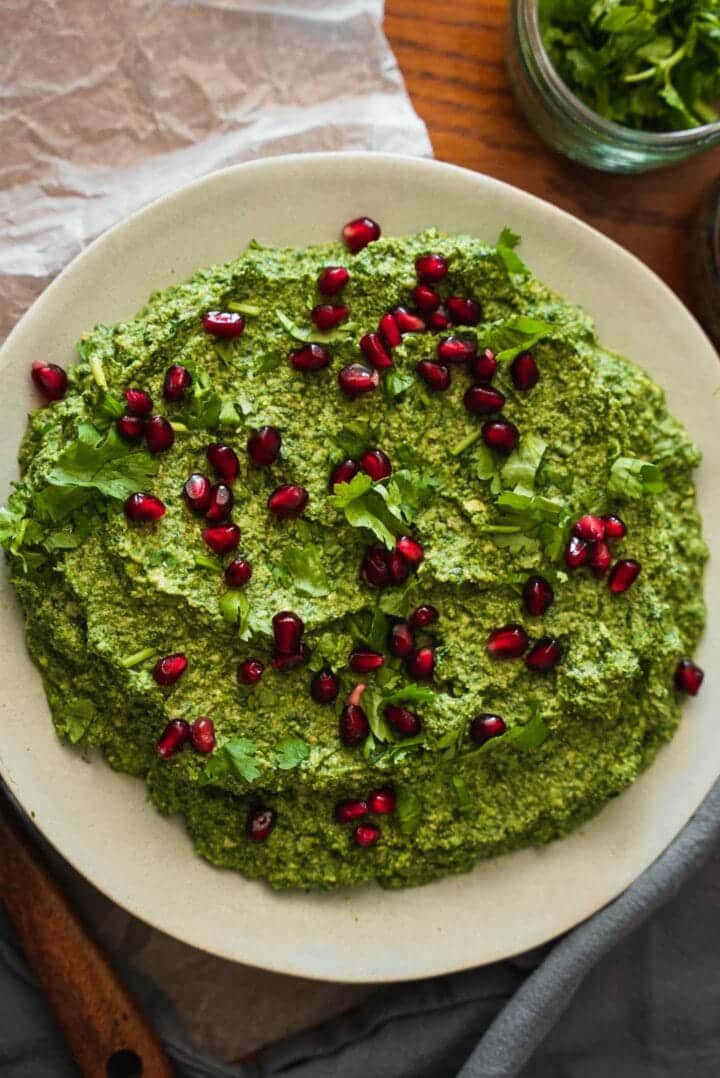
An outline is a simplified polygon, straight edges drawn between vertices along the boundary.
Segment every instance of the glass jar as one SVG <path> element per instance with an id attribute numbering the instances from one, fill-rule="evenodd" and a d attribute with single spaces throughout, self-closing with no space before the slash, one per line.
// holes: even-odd
<path id="1" fill-rule="evenodd" d="M 553 67 L 542 41 L 539 18 L 539 0 L 512 0 L 510 11 L 510 38 L 507 57 L 510 78 L 518 101 L 528 121 L 546 142 L 567 156 L 597 169 L 612 172 L 640 172 L 674 163 L 720 143 L 720 121 L 687 130 L 659 133 L 634 130 L 604 118 L 590 108 L 572 92 Z"/>

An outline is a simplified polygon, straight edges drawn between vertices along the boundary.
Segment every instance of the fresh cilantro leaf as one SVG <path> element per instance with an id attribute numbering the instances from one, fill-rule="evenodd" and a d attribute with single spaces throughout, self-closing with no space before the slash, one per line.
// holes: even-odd
<path id="1" fill-rule="evenodd" d="M 519 486 L 530 491 L 534 490 L 535 479 L 547 447 L 547 443 L 538 435 L 531 433 L 526 433 L 521 440 L 520 445 L 510 453 L 501 469 L 502 482 L 505 487 L 514 487 Z"/>
<path id="2" fill-rule="evenodd" d="M 521 236 L 515 232 L 508 226 L 504 226 L 497 241 L 497 246 L 504 246 L 513 249 L 518 246 L 521 241 Z"/>
<path id="3" fill-rule="evenodd" d="M 490 482 L 490 489 L 492 494 L 499 494 L 502 489 L 502 463 L 490 449 L 489 447 L 482 445 L 478 447 L 476 455 L 476 469 L 478 477 L 482 480 Z"/>
<path id="4" fill-rule="evenodd" d="M 505 226 L 502 230 L 496 244 L 496 248 L 508 272 L 512 274 L 519 274 L 525 276 L 529 274 L 528 268 L 516 252 L 515 249 L 520 242 L 521 238 L 518 234 L 512 231 L 509 227 Z"/>
<path id="5" fill-rule="evenodd" d="M 281 582 L 286 586 L 292 587 L 298 592 L 315 597 L 323 597 L 329 595 L 330 589 L 327 574 L 322 561 L 322 549 L 314 543 L 308 543 L 301 546 L 292 546 L 283 551 L 279 565 Z"/>
<path id="6" fill-rule="evenodd" d="M 394 516 L 387 505 L 387 489 L 380 483 L 374 484 L 370 476 L 359 472 L 350 482 L 335 485 L 333 494 L 328 499 L 331 505 L 343 512 L 347 521 L 352 527 L 365 528 L 370 531 L 389 549 L 393 549 L 395 545 L 395 533 L 400 534 L 402 521 L 398 515 Z"/>
<path id="7" fill-rule="evenodd" d="M 401 396 L 416 383 L 416 378 L 412 373 L 406 372 L 402 372 L 395 368 L 391 368 L 386 372 L 383 382 L 384 393 L 387 399 L 392 401 Z"/>
<path id="8" fill-rule="evenodd" d="M 396 810 L 396 817 L 403 835 L 410 835 L 416 832 L 422 822 L 423 806 L 419 796 L 406 787 L 402 787 L 397 791 Z"/>
<path id="9" fill-rule="evenodd" d="M 387 638 L 389 626 L 389 620 L 385 612 L 378 606 L 374 611 L 370 626 L 365 643 L 373 650 L 381 652 L 385 649 L 387 642 Z"/>
<path id="10" fill-rule="evenodd" d="M 472 814 L 474 809 L 473 801 L 468 787 L 462 776 L 455 774 L 451 779 L 457 803 L 458 813 L 462 816 L 467 816 Z"/>
<path id="11" fill-rule="evenodd" d="M 436 700 L 438 695 L 437 691 L 418 684 L 408 684 L 391 692 L 385 699 L 385 703 L 395 705 L 409 703 L 413 703 L 432 704 Z"/>
<path id="12" fill-rule="evenodd" d="M 541 746 L 549 735 L 549 730 L 540 713 L 536 712 L 527 723 L 509 728 L 505 733 L 498 737 L 491 738 L 478 748 L 471 750 L 473 754 L 497 750 L 503 745 L 509 745 L 521 751 L 533 751 Z"/>
<path id="13" fill-rule="evenodd" d="M 617 498 L 628 500 L 636 500 L 648 493 L 660 493 L 665 486 L 660 469 L 655 464 L 637 458 L 621 457 L 615 460 L 611 468 L 607 489 L 609 494 Z"/>
<path id="14" fill-rule="evenodd" d="M 223 401 L 212 385 L 210 375 L 206 372 L 187 364 L 192 377 L 190 389 L 183 404 L 179 407 L 175 414 L 190 430 L 212 430 L 218 426 L 223 405 Z"/>
<path id="15" fill-rule="evenodd" d="M 106 430 L 120 417 L 125 413 L 125 405 L 120 399 L 106 392 L 102 392 L 100 401 L 93 414 L 93 421 L 98 430 Z"/>
<path id="16" fill-rule="evenodd" d="M 305 760 L 309 757 L 310 751 L 310 747 L 302 738 L 288 737 L 281 741 L 276 748 L 276 759 L 277 767 L 282 770 L 290 770 L 296 768 Z"/>
<path id="17" fill-rule="evenodd" d="M 367 716 L 371 732 L 375 740 L 381 742 L 391 742 L 395 740 L 393 731 L 384 715 L 385 696 L 374 686 L 365 690 L 362 699 L 362 706 Z"/>
<path id="18" fill-rule="evenodd" d="M 249 625 L 251 610 L 249 599 L 243 591 L 237 590 L 232 590 L 224 593 L 219 600 L 218 609 L 224 620 L 238 627 L 238 635 L 241 640 L 247 640 L 250 634 Z"/>
<path id="19" fill-rule="evenodd" d="M 329 332 L 322 332 L 312 328 L 299 326 L 281 310 L 276 309 L 275 314 L 278 321 L 292 338 L 303 343 L 311 343 L 330 344 L 345 341 L 351 337 L 355 327 L 354 323 L 347 322 Z"/>
<path id="20" fill-rule="evenodd" d="M 557 327 L 550 323 L 523 315 L 519 315 L 509 320 L 490 327 L 484 339 L 486 346 L 491 348 L 496 354 L 496 358 L 502 362 L 508 362 L 512 360 L 520 353 L 528 350 L 540 341 L 557 333 Z"/>
<path id="21" fill-rule="evenodd" d="M 438 482 L 434 477 L 418 472 L 414 472 L 407 469 L 401 469 L 394 472 L 388 481 L 387 487 L 388 493 L 387 504 L 392 509 L 396 509 L 407 523 L 412 523 L 420 510 L 431 501 L 433 492 L 438 487 Z"/>
<path id="22" fill-rule="evenodd" d="M 389 768 L 401 762 L 407 757 L 425 745 L 425 735 L 421 733 L 415 736 L 406 738 L 393 744 L 377 753 L 370 753 L 369 758 L 372 765 L 382 769 Z"/>
<path id="23" fill-rule="evenodd" d="M 200 781 L 203 785 L 215 783 L 227 778 L 238 777 L 248 783 L 254 782 L 261 774 L 256 761 L 257 746 L 249 739 L 239 738 L 231 740 L 216 750 L 205 764 Z"/>
<path id="24" fill-rule="evenodd" d="M 124 499 L 134 492 L 145 488 L 158 470 L 158 460 L 146 452 L 129 449 L 113 429 L 104 437 L 93 427 L 88 424 L 81 424 L 76 439 L 68 444 L 59 457 L 57 463 L 48 475 L 48 480 L 51 485 L 70 488 L 75 487 L 93 488 L 106 497 L 114 499 Z"/>
<path id="25" fill-rule="evenodd" d="M 69 486 L 48 486 L 33 495 L 33 509 L 40 520 L 55 524 L 62 522 L 89 500 L 92 496 L 92 491 L 86 488 Z"/>

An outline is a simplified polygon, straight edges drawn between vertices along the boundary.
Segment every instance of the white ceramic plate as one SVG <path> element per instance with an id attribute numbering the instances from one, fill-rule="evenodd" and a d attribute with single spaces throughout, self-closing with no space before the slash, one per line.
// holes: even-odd
<path id="1" fill-rule="evenodd" d="M 533 947 L 576 924 L 613 898 L 659 855 L 695 810 L 720 770 L 720 727 L 715 672 L 720 668 L 720 573 L 716 559 L 707 572 L 708 628 L 698 659 L 708 673 L 702 693 L 686 707 L 679 733 L 642 778 L 591 822 L 562 841 L 480 863 L 474 872 L 398 893 L 371 887 L 331 894 L 274 893 L 264 885 L 211 867 L 196 856 L 180 822 L 160 818 L 146 799 L 144 785 L 96 761 L 91 764 L 55 738 L 39 676 L 25 653 L 21 617 L 7 581 L 0 592 L 1 771 L 12 790 L 50 841 L 84 875 L 121 906 L 173 936 L 218 955 L 278 971 L 331 980 L 382 981 L 422 977 L 486 963 Z M 715 550 L 720 544 L 720 508 L 713 498 L 713 456 L 718 450 L 720 369 L 715 352 L 691 316 L 662 282 L 632 256 L 590 228 L 548 204 L 487 177 L 433 162 L 380 155 L 342 154 L 269 159 L 216 173 L 159 201 L 100 238 L 50 286 L 16 328 L 0 354 L 3 391 L 0 403 L 1 497 L 16 473 L 14 458 L 32 399 L 28 374 L 31 359 L 45 356 L 70 365 L 78 336 L 99 321 L 112 322 L 133 315 L 152 291 L 188 277 L 196 268 L 235 257 L 253 236 L 266 243 L 304 245 L 336 237 L 342 223 L 363 212 L 380 221 L 386 234 L 410 233 L 432 225 L 494 241 L 505 223 L 523 235 L 522 254 L 540 278 L 593 313 L 603 341 L 647 368 L 667 391 L 670 405 L 704 449 L 707 461 L 698 476 L 707 539 Z"/>

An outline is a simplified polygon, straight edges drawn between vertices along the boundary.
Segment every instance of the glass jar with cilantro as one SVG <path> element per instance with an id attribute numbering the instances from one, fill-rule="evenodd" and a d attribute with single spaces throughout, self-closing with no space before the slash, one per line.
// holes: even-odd
<path id="1" fill-rule="evenodd" d="M 510 75 L 519 101 L 530 123 L 554 148 L 590 166 L 613 172 L 637 172 L 670 164 L 720 143 L 720 0 L 513 0 L 511 7 L 511 42 L 508 57 Z"/>

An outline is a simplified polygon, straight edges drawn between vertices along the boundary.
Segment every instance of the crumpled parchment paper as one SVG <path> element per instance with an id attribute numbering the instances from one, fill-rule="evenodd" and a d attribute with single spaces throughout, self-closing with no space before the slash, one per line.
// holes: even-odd
<path id="1" fill-rule="evenodd" d="M 425 126 L 413 111 L 394 58 L 382 33 L 382 0 L 80 0 L 3 0 L 0 81 L 0 341 L 53 276 L 95 236 L 152 199 L 204 173 L 256 157 L 299 151 L 358 149 L 421 154 L 432 153 Z M 153 980 L 170 999 L 196 1044 L 222 1060 L 233 1060 L 274 1039 L 329 1017 L 367 995 L 367 989 L 297 980 L 220 961 L 177 942 L 123 913 L 57 859 L 57 867 L 76 903 L 111 952 Z"/>

